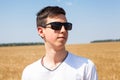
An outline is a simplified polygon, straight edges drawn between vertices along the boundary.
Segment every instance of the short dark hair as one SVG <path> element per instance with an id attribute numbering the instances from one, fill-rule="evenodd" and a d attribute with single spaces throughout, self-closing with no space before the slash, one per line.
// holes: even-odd
<path id="1" fill-rule="evenodd" d="M 64 9 L 60 7 L 56 6 L 48 6 L 44 8 L 37 13 L 37 19 L 36 17 L 37 27 L 39 26 L 43 26 L 42 27 L 46 24 L 46 18 L 49 17 L 53 17 L 61 14 L 66 15 L 66 13 Z"/>

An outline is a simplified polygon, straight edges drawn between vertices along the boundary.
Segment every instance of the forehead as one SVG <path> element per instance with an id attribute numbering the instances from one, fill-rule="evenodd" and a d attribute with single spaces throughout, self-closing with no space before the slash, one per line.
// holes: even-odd
<path id="1" fill-rule="evenodd" d="M 55 22 L 67 22 L 66 16 L 62 14 L 52 17 L 48 17 L 46 20 L 46 23 Z"/>

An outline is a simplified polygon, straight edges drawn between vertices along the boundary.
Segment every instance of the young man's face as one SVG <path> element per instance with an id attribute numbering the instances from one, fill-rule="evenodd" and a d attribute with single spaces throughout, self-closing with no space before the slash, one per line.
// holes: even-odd
<path id="1" fill-rule="evenodd" d="M 53 47 L 58 47 L 59 48 L 64 46 L 67 40 L 68 36 L 68 31 L 66 30 L 65 29 L 63 25 L 62 28 L 60 30 L 56 30 L 49 28 L 52 26 L 50 25 L 45 26 L 48 28 L 44 28 L 43 31 L 45 43 Z M 58 15 L 52 18 L 48 17 L 47 20 L 46 24 L 53 22 L 59 22 L 63 23 L 67 22 L 66 17 L 65 16 L 61 14 L 62 15 Z"/>

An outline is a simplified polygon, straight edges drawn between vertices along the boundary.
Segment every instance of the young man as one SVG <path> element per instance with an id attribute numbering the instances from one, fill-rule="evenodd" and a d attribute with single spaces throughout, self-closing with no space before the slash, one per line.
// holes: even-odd
<path id="1" fill-rule="evenodd" d="M 45 49 L 46 51 L 45 56 L 42 57 L 42 58 L 35 62 L 29 65 L 24 69 L 22 77 L 22 80 L 98 80 L 96 70 L 94 64 L 91 60 L 81 57 L 75 55 L 69 52 L 65 49 L 65 45 L 68 38 L 68 31 L 72 29 L 72 23 L 68 22 L 67 23 L 66 14 L 63 8 L 56 6 L 49 6 L 42 9 L 42 10 L 38 12 L 37 17 L 37 27 L 39 35 L 43 38 L 45 45 Z"/>

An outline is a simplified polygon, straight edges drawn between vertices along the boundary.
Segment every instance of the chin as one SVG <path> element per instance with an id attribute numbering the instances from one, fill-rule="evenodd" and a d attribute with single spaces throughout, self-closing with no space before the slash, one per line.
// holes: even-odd
<path id="1" fill-rule="evenodd" d="M 59 43 L 55 46 L 59 48 L 64 48 L 65 46 L 65 42 L 63 43 Z"/>

